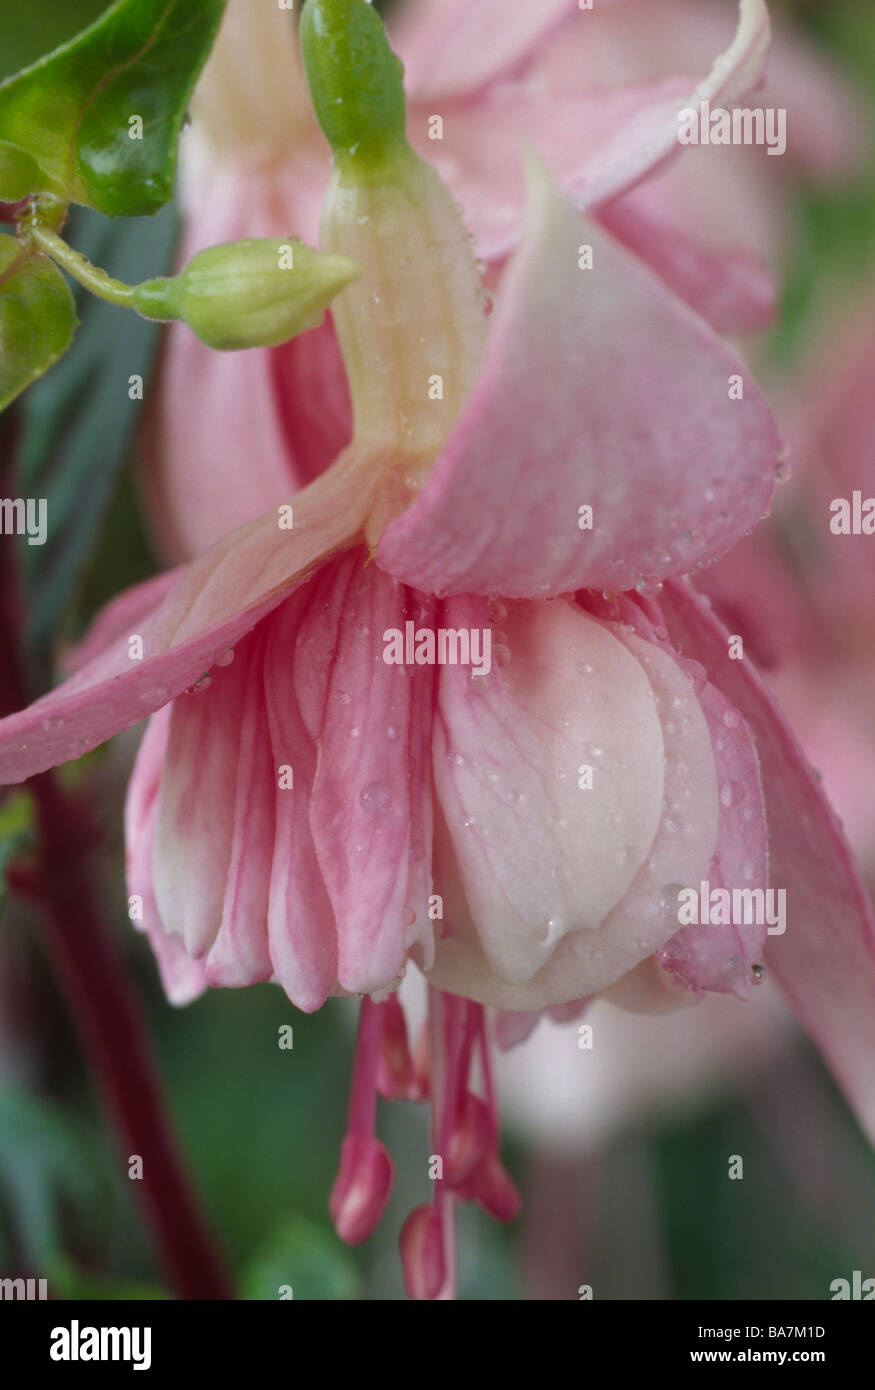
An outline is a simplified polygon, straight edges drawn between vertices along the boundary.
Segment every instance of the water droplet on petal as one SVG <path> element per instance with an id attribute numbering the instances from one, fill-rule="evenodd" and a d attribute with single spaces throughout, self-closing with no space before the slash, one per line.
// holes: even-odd
<path id="1" fill-rule="evenodd" d="M 194 695 L 202 692 L 208 689 L 211 683 L 212 677 L 208 671 L 189 687 L 186 688 L 185 693 Z"/>
<path id="2" fill-rule="evenodd" d="M 363 809 L 373 814 L 382 814 L 387 810 L 391 802 L 391 793 L 389 788 L 386 784 L 378 782 L 372 782 L 363 787 L 359 794 L 359 802 Z"/>

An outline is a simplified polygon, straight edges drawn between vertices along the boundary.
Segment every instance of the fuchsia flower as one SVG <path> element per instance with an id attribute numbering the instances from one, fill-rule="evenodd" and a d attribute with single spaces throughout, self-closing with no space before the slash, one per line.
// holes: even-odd
<path id="1" fill-rule="evenodd" d="M 127 802 L 129 890 L 154 947 L 170 999 L 182 1003 L 207 986 L 274 980 L 306 1011 L 343 992 L 364 997 L 349 1126 L 331 1209 L 342 1236 L 364 1240 L 380 1217 L 391 1183 L 391 1161 L 375 1135 L 376 1094 L 432 1098 L 434 1151 L 444 1162 L 433 1205 L 416 1210 L 401 1236 L 408 1288 L 415 1297 L 448 1297 L 453 1285 L 451 1212 L 456 1199 L 475 1199 L 499 1218 L 514 1214 L 518 1199 L 501 1165 L 484 1005 L 525 1012 L 605 995 L 634 1008 L 666 1009 L 708 990 L 746 996 L 764 960 L 765 925 L 677 927 L 681 886 L 787 887 L 788 932 L 769 941 L 765 958 L 871 1128 L 875 1121 L 866 1051 L 874 1041 L 875 931 L 840 831 L 781 717 L 748 664 L 729 659 L 726 634 L 685 576 L 734 544 L 767 509 L 780 447 L 770 412 L 742 362 L 653 274 L 563 196 L 538 161 L 529 160 L 527 223 L 489 316 L 467 231 L 444 184 L 404 143 L 401 83 L 374 12 L 362 5 L 313 0 L 303 14 L 314 102 L 336 156 L 322 217 L 322 246 L 358 261 L 363 275 L 336 300 L 334 319 L 355 419 L 351 442 L 294 500 L 234 530 L 197 560 L 116 600 L 97 621 L 69 681 L 0 725 L 0 778 L 12 783 L 83 752 L 150 713 Z M 674 138 L 677 96 L 660 93 L 657 116 L 613 110 L 618 135 L 600 149 L 590 176 L 597 190 L 619 189 L 664 159 Z M 488 632 L 494 661 L 480 676 L 461 664 L 387 664 L 386 633 Z M 431 983 L 428 1042 L 412 1050 L 395 987 L 412 961 Z M 749 3 L 721 82 L 756 77 L 766 34 L 763 6 Z M 365 97 L 348 75 L 378 72 Z M 593 248 L 592 270 L 580 267 L 581 243 Z"/>

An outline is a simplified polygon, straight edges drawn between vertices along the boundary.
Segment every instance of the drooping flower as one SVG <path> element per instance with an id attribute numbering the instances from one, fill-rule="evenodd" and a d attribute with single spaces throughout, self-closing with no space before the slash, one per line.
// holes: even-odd
<path id="1" fill-rule="evenodd" d="M 513 1214 L 517 1199 L 500 1163 L 484 1004 L 520 1012 L 606 994 L 634 1007 L 665 1008 L 705 988 L 745 995 L 760 970 L 765 923 L 678 928 L 678 888 L 708 878 L 714 887 L 766 888 L 766 791 L 773 880 L 793 890 L 787 935 L 770 944 L 772 964 L 869 1123 L 873 1107 L 858 1049 L 868 1029 L 875 963 L 871 923 L 844 845 L 818 789 L 754 674 L 729 658 L 725 635 L 683 576 L 731 545 L 760 518 L 770 495 L 779 445 L 768 409 L 741 361 L 652 275 L 565 200 L 539 165 L 530 162 L 528 224 L 488 322 L 472 249 L 455 205 L 435 173 L 406 147 L 400 77 L 369 6 L 313 0 L 303 15 L 316 108 L 336 155 L 323 217 L 322 247 L 354 259 L 363 275 L 337 298 L 334 317 L 353 407 L 353 440 L 328 469 L 281 507 L 237 529 L 198 560 L 117 600 L 98 621 L 70 681 L 0 726 L 0 777 L 13 782 L 80 753 L 158 709 L 142 744 L 128 803 L 129 881 L 173 999 L 188 999 L 205 985 L 277 980 L 300 1008 L 316 1009 L 330 993 L 365 994 L 347 1140 L 331 1206 L 340 1231 L 354 1241 L 372 1231 L 387 1197 L 392 1167 L 375 1134 L 376 1094 L 432 1095 L 435 1151 L 444 1161 L 433 1208 L 415 1211 L 401 1238 L 409 1289 L 417 1296 L 444 1297 L 452 1285 L 451 1211 L 457 1198 L 475 1198 L 498 1217 Z M 480 675 L 457 662 L 388 664 L 387 634 L 409 634 L 426 658 L 439 633 L 479 635 L 496 659 Z M 411 959 L 433 984 L 427 1054 L 413 1056 L 393 989 Z M 377 87 L 357 87 L 350 74 L 377 73 Z M 581 237 L 593 250 L 593 270 L 580 266 Z"/>

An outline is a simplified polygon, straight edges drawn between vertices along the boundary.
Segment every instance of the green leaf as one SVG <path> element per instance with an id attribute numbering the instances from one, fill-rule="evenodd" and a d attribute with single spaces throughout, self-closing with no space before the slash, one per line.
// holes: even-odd
<path id="1" fill-rule="evenodd" d="M 357 1299 L 361 1292 L 357 1270 L 352 1256 L 335 1236 L 300 1215 L 289 1215 L 247 1266 L 242 1275 L 243 1297 L 250 1300 L 279 1300 L 282 1290 L 291 1288 L 293 1299 L 344 1301 Z"/>
<path id="2" fill-rule="evenodd" d="M 29 193 L 49 193 L 65 202 L 73 200 L 114 216 L 152 213 L 168 201 L 172 194 L 177 145 L 190 93 L 211 47 L 223 13 L 225 0 L 120 0 L 83 33 L 0 86 L 0 137 L 6 149 L 0 164 L 0 200 L 14 201 Z M 22 153 L 36 162 L 30 188 L 22 192 Z"/>
<path id="3" fill-rule="evenodd" d="M 0 80 L 13 75 L 74 36 L 93 21 L 108 7 L 105 0 L 40 0 L 39 5 L 26 6 L 21 4 L 21 0 L 0 0 L 0 33 L 4 37 L 0 54 Z"/>
<path id="4" fill-rule="evenodd" d="M 76 595 L 112 506 L 120 476 L 129 457 L 131 436 L 141 421 L 146 402 L 137 398 L 138 386 L 129 379 L 142 377 L 144 398 L 148 393 L 150 376 L 161 328 L 133 313 L 102 302 L 77 287 L 74 291 L 82 320 L 73 348 L 58 366 L 26 395 L 22 404 L 22 435 L 17 463 L 19 484 L 27 496 L 46 497 L 48 531 L 45 545 L 22 547 L 23 578 L 27 589 L 29 655 L 39 664 L 38 676 L 45 681 L 51 640 Z M 171 206 L 155 217 L 111 222 L 88 210 L 74 209 L 68 223 L 71 240 L 93 260 L 128 282 L 170 268 L 179 224 Z"/>
<path id="5" fill-rule="evenodd" d="M 111 1209 L 106 1165 L 86 1128 L 56 1105 L 10 1085 L 0 1089 L 0 1193 L 7 1216 L 5 1223 L 0 1209 L 0 1236 L 6 1235 L 3 1246 L 16 1248 L 26 1267 L 46 1271 L 46 1263 L 62 1246 L 62 1212 L 79 1215 L 91 1238 L 105 1228 Z"/>
<path id="6" fill-rule="evenodd" d="M 0 409 L 4 408 L 22 391 L 45 372 L 69 348 L 77 322 L 73 298 L 64 277 L 54 264 L 40 253 L 22 248 L 13 237 L 3 234 L 0 238 Z"/>
<path id="7" fill-rule="evenodd" d="M 47 1264 L 46 1275 L 50 1294 L 54 1299 L 100 1301 L 152 1301 L 168 1299 L 168 1293 L 160 1286 L 115 1278 L 109 1278 L 83 1271 L 66 1256 L 56 1255 Z"/>

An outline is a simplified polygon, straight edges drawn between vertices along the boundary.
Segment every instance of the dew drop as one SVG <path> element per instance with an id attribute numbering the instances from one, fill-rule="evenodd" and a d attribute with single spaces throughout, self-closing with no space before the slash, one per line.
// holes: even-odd
<path id="1" fill-rule="evenodd" d="M 386 784 L 378 782 L 370 782 L 359 792 L 359 802 L 363 809 L 373 814 L 384 814 L 391 802 L 391 793 L 389 788 Z"/>
<path id="2" fill-rule="evenodd" d="M 196 694 L 201 693 L 209 688 L 212 678 L 208 671 L 192 685 L 185 690 L 185 694 Z"/>
<path id="3" fill-rule="evenodd" d="M 496 624 L 500 624 L 506 619 L 508 610 L 506 604 L 499 598 L 491 598 L 488 603 L 488 615 L 491 623 Z"/>

